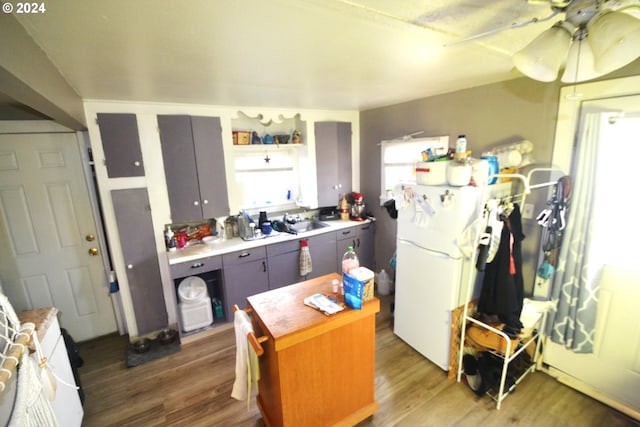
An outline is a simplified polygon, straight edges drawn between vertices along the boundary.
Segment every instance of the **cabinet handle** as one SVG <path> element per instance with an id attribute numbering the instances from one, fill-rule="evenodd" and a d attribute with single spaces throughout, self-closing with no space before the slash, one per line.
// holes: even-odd
<path id="1" fill-rule="evenodd" d="M 203 199 L 203 204 L 206 204 L 204 205 L 208 204 L 208 200 L 206 198 L 204 201 Z"/>
<path id="2" fill-rule="evenodd" d="M 366 226 L 364 226 L 360 229 L 363 230 L 368 230 L 370 226 L 368 225 Z"/>
<path id="3" fill-rule="evenodd" d="M 133 265 L 132 264 L 128 264 L 127 267 L 129 269 L 133 269 Z"/>
<path id="4" fill-rule="evenodd" d="M 139 161 L 134 161 L 134 166 L 139 167 L 141 164 Z"/>
<path id="5" fill-rule="evenodd" d="M 250 256 L 250 252 L 244 252 L 242 253 L 237 257 L 242 258 L 249 256 Z"/>
<path id="6" fill-rule="evenodd" d="M 266 266 L 266 262 L 264 261 L 262 261 L 263 268 L 263 272 L 266 272 L 267 270 Z"/>
<path id="7" fill-rule="evenodd" d="M 342 231 L 342 235 L 346 235 L 345 236 L 351 233 L 351 231 Z"/>
<path id="8" fill-rule="evenodd" d="M 197 200 L 193 202 L 194 207 L 195 206 L 199 206 L 199 200 L 198 202 Z"/>
<path id="9" fill-rule="evenodd" d="M 360 247 L 360 239 L 358 236 L 357 241 L 357 247 Z"/>
<path id="10" fill-rule="evenodd" d="M 204 263 L 198 262 L 200 263 L 195 263 L 190 267 L 193 269 L 199 268 L 204 266 Z"/>

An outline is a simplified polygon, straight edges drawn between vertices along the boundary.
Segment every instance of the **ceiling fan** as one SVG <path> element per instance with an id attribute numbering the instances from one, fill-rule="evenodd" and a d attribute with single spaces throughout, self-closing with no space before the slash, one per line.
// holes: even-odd
<path id="1" fill-rule="evenodd" d="M 514 66 L 522 73 L 533 79 L 545 82 L 555 81 L 563 64 L 565 69 L 560 81 L 567 83 L 573 83 L 592 79 L 609 73 L 631 62 L 640 56 L 640 20 L 630 12 L 640 10 L 640 0 L 528 0 L 528 3 L 548 3 L 552 12 L 548 16 L 515 23 L 465 38 L 448 45 L 463 43 L 503 31 L 550 20 L 559 15 L 565 17 L 539 35 L 525 47 L 513 55 Z"/>
<path id="2" fill-rule="evenodd" d="M 447 43 L 447 47 L 475 40 L 504 31 L 552 20 L 557 16 L 561 19 L 543 32 L 521 50 L 513 54 L 513 61 L 516 68 L 525 75 L 538 81 L 549 82 L 557 79 L 560 69 L 564 66 L 561 82 L 574 83 L 592 79 L 609 73 L 631 62 L 640 56 L 640 0 L 524 0 L 526 4 L 549 5 L 550 11 L 548 15 L 517 22 Z M 425 15 L 418 17 L 402 16 L 381 8 L 377 8 L 361 0 L 336 0 L 337 2 L 407 24 L 443 33 L 437 26 L 426 24 L 423 19 Z M 488 2 L 480 7 L 490 8 L 492 4 Z"/>

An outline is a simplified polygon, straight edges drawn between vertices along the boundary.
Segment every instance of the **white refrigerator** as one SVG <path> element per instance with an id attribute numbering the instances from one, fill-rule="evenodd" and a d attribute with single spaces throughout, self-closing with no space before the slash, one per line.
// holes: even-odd
<path id="1" fill-rule="evenodd" d="M 482 192 L 480 188 L 467 186 L 461 187 L 407 185 L 396 188 L 396 204 L 399 208 L 397 222 L 396 285 L 394 319 L 394 333 L 416 350 L 444 370 L 448 370 L 451 333 L 451 311 L 465 303 L 468 274 L 474 272 L 471 259 L 464 256 L 458 245 L 460 235 L 478 216 L 479 202 Z"/>

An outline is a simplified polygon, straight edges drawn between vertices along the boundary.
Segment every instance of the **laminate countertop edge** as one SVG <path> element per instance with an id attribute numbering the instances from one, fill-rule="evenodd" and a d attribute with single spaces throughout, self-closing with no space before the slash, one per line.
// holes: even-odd
<path id="1" fill-rule="evenodd" d="M 227 240 L 222 240 L 209 244 L 198 244 L 174 251 L 170 252 L 166 252 L 169 265 L 172 265 L 225 254 L 231 252 L 250 249 L 297 239 L 304 239 L 329 232 L 342 230 L 376 222 L 374 218 L 363 221 L 343 221 L 339 220 L 335 221 L 324 221 L 324 224 L 330 224 L 326 227 L 294 235 L 286 233 L 280 233 L 276 236 L 272 236 L 259 239 L 246 241 L 238 237 Z"/>
<path id="2" fill-rule="evenodd" d="M 39 341 L 42 342 L 49 328 L 56 317 L 59 310 L 54 307 L 46 307 L 35 309 L 22 311 L 17 314 L 18 318 L 21 323 L 32 323 L 35 325 L 35 329 Z"/>

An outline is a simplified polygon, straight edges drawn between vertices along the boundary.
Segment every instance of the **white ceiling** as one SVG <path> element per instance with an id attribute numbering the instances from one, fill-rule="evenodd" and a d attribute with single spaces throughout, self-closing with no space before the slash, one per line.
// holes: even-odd
<path id="1" fill-rule="evenodd" d="M 47 10 L 42 14 L 19 14 L 15 16 L 82 98 L 223 105 L 238 105 L 361 110 L 519 77 L 511 62 L 511 55 L 560 18 L 450 46 L 444 46 L 466 37 L 535 17 L 544 18 L 551 13 L 548 1 L 504 0 L 198 0 L 182 1 L 150 0 L 58 0 L 45 3 Z"/>

